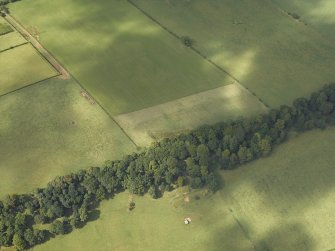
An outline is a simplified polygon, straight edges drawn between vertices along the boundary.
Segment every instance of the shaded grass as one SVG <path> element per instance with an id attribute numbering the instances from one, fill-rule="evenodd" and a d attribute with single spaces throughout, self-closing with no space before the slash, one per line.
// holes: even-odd
<path id="1" fill-rule="evenodd" d="M 1 78 L 0 87 L 0 94 L 4 94 L 28 85 L 56 75 L 58 74 L 54 68 L 40 56 L 36 50 L 29 44 L 26 44 L 4 52 L 0 53 L 0 74 Z"/>
<path id="2" fill-rule="evenodd" d="M 282 9 L 287 12 L 297 13 L 302 21 L 306 22 L 308 26 L 315 29 L 328 39 L 335 41 L 335 2 L 331 0 L 307 0 L 303 1 L 295 0 L 271 0 Z"/>
<path id="3" fill-rule="evenodd" d="M 2 17 L 0 17 L 0 36 L 11 32 L 13 31 L 12 27 L 10 26 L 6 23 L 4 21 Z"/>
<path id="4" fill-rule="evenodd" d="M 74 0 L 70 1 L 48 1 L 39 0 L 31 2 L 21 2 L 10 5 L 11 12 L 23 25 L 36 27 L 41 32 L 39 41 L 51 51 L 106 109 L 114 115 L 132 111 L 151 106 L 224 85 L 231 78 L 204 60 L 141 13 L 125 1 L 110 1 L 100 0 L 95 2 Z M 40 13 L 49 13 L 46 16 Z"/>
<path id="5" fill-rule="evenodd" d="M 335 157 L 333 152 L 335 139 L 335 127 L 324 131 L 310 131 L 281 145 L 270 157 L 253 162 L 235 171 L 225 174 L 226 185 L 223 192 L 227 196 L 229 203 L 234 210 L 237 216 L 249 226 L 249 234 L 259 248 L 270 247 L 276 250 L 328 250 L 335 247 L 335 242 L 333 237 L 335 233 L 335 221 L 333 215 L 335 204 L 334 198 L 335 192 L 334 180 L 335 176 L 335 171 L 334 167 Z"/>
<path id="6" fill-rule="evenodd" d="M 72 80 L 62 80 L 54 78 L 15 92 L 0 98 L 0 113 L 1 117 L 0 126 L 0 148 L 1 156 L 0 171 L 2 179 L 0 186 L 0 196 L 12 193 L 26 193 L 39 186 L 43 186 L 58 175 L 64 175 L 90 166 L 101 165 L 108 159 L 122 158 L 123 154 L 135 151 L 134 146 L 116 125 L 112 121 L 99 106 L 90 104 L 87 100 L 80 95 L 81 88 Z"/>
<path id="7" fill-rule="evenodd" d="M 14 47 L 28 42 L 17 32 L 12 32 L 5 35 L 2 35 L 0 38 L 0 52 L 4 50 L 6 50 L 12 47 Z"/>
<path id="8" fill-rule="evenodd" d="M 335 80 L 335 73 L 333 69 L 335 65 L 335 48 L 333 44 L 325 39 L 313 30 L 283 13 L 269 1 L 265 0 L 237 1 L 231 0 L 226 1 L 212 0 L 207 1 L 197 0 L 188 1 L 170 0 L 165 1 L 147 0 L 131 0 L 163 25 L 178 35 L 191 37 L 194 41 L 194 48 L 223 68 L 239 80 L 266 103 L 274 107 L 284 104 L 289 104 L 295 99 L 302 96 L 307 96 L 325 84 Z"/>

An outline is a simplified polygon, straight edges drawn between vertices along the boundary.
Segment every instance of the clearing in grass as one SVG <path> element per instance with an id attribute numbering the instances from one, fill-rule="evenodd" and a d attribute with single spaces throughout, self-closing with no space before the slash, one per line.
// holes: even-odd
<path id="1" fill-rule="evenodd" d="M 196 94 L 169 102 L 130 113 L 119 115 L 114 118 L 138 145 L 145 146 L 156 140 L 173 135 L 182 131 L 195 128 L 205 124 L 212 124 L 229 119 L 233 119 L 242 116 L 254 116 L 259 113 L 266 112 L 267 108 L 255 97 L 238 84 L 235 83 Z"/>
<path id="2" fill-rule="evenodd" d="M 291 139 L 282 145 L 269 157 L 255 161 L 236 170 L 222 172 L 224 183 L 223 188 L 213 195 L 205 195 L 199 191 L 189 193 L 180 189 L 165 194 L 163 198 L 153 200 L 147 196 L 141 197 L 133 197 L 137 207 L 131 212 L 127 212 L 128 194 L 124 193 L 119 194 L 112 199 L 101 204 L 98 220 L 89 223 L 83 228 L 72 232 L 71 234 L 53 239 L 42 245 L 36 246 L 35 250 L 62 250 L 66 251 L 87 250 L 163 250 L 197 250 L 201 251 L 214 250 L 283 250 L 287 251 L 306 250 L 331 250 L 335 245 L 335 220 L 334 216 L 335 206 L 334 198 L 335 192 L 334 180 L 335 176 L 335 170 L 333 166 L 335 159 L 333 152 L 335 139 L 335 127 L 324 131 L 315 130 Z M 186 226 L 183 221 L 187 217 L 191 217 L 192 223 Z"/>
<path id="3" fill-rule="evenodd" d="M 175 0 L 164 1 L 150 0 L 131 0 L 164 26 L 180 36 L 188 36 L 194 40 L 194 47 L 205 56 L 229 72 L 267 104 L 274 107 L 283 104 L 289 104 L 295 99 L 302 96 L 307 96 L 327 83 L 335 81 L 335 45 L 307 26 L 295 20 L 277 8 L 271 1 L 263 0 L 238 1 L 232 0 L 212 0 L 208 1 L 198 0 L 187 1 Z M 335 2 L 322 0 L 317 2 L 328 2 L 332 7 Z M 335 33 L 330 28 L 329 32 Z"/>
<path id="4" fill-rule="evenodd" d="M 136 150 L 132 143 L 121 130 L 98 105 L 92 105 L 79 94 L 82 90 L 77 83 L 72 80 L 61 80 L 57 78 L 53 78 L 35 85 L 22 89 L 0 98 L 0 133 L 1 141 L 0 148 L 1 156 L 0 171 L 2 179 L 0 186 L 0 198 L 6 194 L 21 193 L 26 193 L 38 187 L 44 186 L 51 180 L 60 175 L 65 175 L 77 170 L 103 164 L 105 160 L 110 159 L 122 158 L 123 154 L 130 153 Z"/>
<path id="5" fill-rule="evenodd" d="M 49 78 L 58 74 L 54 68 L 45 60 L 41 57 L 35 49 L 29 44 L 24 45 L 20 46 L 13 49 L 4 51 L 0 53 L 0 74 L 1 78 L 0 89 L 0 94 L 4 94 L 45 79 Z"/>
<path id="6" fill-rule="evenodd" d="M 11 14 L 26 27 L 35 27 L 40 33 L 40 41 L 79 81 L 108 111 L 114 115 L 130 112 L 222 86 L 232 80 L 228 75 L 218 69 L 195 53 L 189 48 L 183 45 L 181 41 L 172 36 L 158 25 L 149 19 L 126 1 L 112 1 L 100 0 L 92 2 L 87 0 L 55 1 L 36 0 L 34 1 L 22 1 L 10 5 Z M 40 13 L 49 13 L 44 16 Z"/>
<path id="7" fill-rule="evenodd" d="M 13 32 L 0 36 L 0 52 L 4 51 L 5 50 L 11 49 L 20 45 L 27 43 L 27 41 L 17 32 Z"/>

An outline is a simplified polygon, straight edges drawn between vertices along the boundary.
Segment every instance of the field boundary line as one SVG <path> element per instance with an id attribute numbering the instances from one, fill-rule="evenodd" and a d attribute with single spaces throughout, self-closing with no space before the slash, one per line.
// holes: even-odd
<path id="1" fill-rule="evenodd" d="M 56 59 L 50 52 L 41 45 L 39 41 L 28 32 L 22 24 L 13 17 L 11 15 L 7 14 L 4 18 L 9 24 L 13 26 L 16 31 L 20 33 L 27 41 L 31 43 L 31 44 L 46 61 L 65 79 L 69 77 L 69 73 L 66 70 Z"/>
<path id="2" fill-rule="evenodd" d="M 21 90 L 32 86 L 40 83 L 44 81 L 45 81 L 49 80 L 58 76 L 60 76 L 59 72 L 58 74 L 54 75 L 44 79 L 40 80 L 37 81 L 29 84 L 27 84 L 23 86 L 8 92 L 3 94 L 0 94 L 0 98 L 4 96 L 8 95 Z"/>
<path id="3" fill-rule="evenodd" d="M 61 63 L 57 60 L 53 54 L 43 47 L 41 43 L 37 40 L 25 29 L 23 25 L 18 22 L 15 18 L 10 15 L 6 15 L 5 20 L 11 25 L 29 42 L 32 44 L 32 45 L 47 62 L 52 65 L 59 74 L 57 75 L 64 79 L 72 78 L 83 90 L 89 94 L 92 98 L 107 115 L 120 129 L 126 136 L 134 145 L 136 147 L 138 147 L 134 140 L 132 139 L 114 118 L 97 100 L 80 82 L 79 80 L 75 78 L 72 74 L 63 67 Z"/>
<path id="4" fill-rule="evenodd" d="M 271 107 L 267 104 L 259 97 L 253 92 L 251 91 L 239 81 L 239 80 L 226 70 L 214 62 L 209 58 L 193 46 L 189 46 L 190 49 L 205 60 L 211 64 L 222 72 L 223 72 L 234 80 L 235 80 L 238 85 L 247 90 L 251 95 L 255 96 L 258 101 L 262 103 L 265 107 L 269 109 Z M 127 2 L 143 14 L 148 18 L 158 25 L 164 30 L 168 32 L 169 34 L 173 36 L 179 40 L 181 40 L 181 36 L 180 36 L 162 24 L 156 19 L 149 14 L 149 13 L 144 10 L 131 0 L 127 0 Z"/>
<path id="5" fill-rule="evenodd" d="M 233 210 L 230 207 L 229 210 L 231 214 L 234 219 L 234 220 L 237 224 L 243 233 L 245 237 L 251 244 L 254 250 L 256 251 L 257 249 L 254 243 L 250 237 L 247 231 L 243 226 L 241 222 L 239 220 L 235 215 Z"/>
<path id="6" fill-rule="evenodd" d="M 10 31 L 8 31 L 0 34 L 0 39 L 1 37 L 1 36 L 6 35 L 15 31 L 13 29 Z M 10 27 L 14 28 L 12 26 Z"/>
<path id="7" fill-rule="evenodd" d="M 71 77 L 84 91 L 90 95 L 90 96 L 94 101 L 107 115 L 120 129 L 134 145 L 137 149 L 139 147 L 135 142 L 125 130 L 116 120 L 101 104 L 88 90 L 84 87 L 78 79 L 71 74 L 69 73 Z"/>
<path id="8" fill-rule="evenodd" d="M 29 43 L 27 40 L 26 42 L 13 46 L 11 46 L 5 49 L 1 50 L 0 49 L 0 53 L 13 49 L 14 49 L 21 46 L 25 45 Z"/>

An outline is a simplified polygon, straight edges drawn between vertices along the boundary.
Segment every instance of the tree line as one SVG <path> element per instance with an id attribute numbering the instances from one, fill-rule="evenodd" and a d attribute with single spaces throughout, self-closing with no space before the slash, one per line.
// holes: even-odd
<path id="1" fill-rule="evenodd" d="M 271 153 L 273 147 L 284 141 L 290 131 L 302 132 L 316 128 L 324 129 L 327 125 L 335 125 L 335 84 L 330 84 L 311 95 L 309 99 L 299 98 L 294 101 L 292 106 L 284 105 L 277 109 L 272 109 L 266 114 L 262 114 L 252 118 L 242 118 L 232 121 L 223 122 L 213 125 L 206 125 L 199 128 L 172 138 L 164 139 L 143 150 L 126 156 L 120 160 L 107 161 L 103 167 L 94 167 L 54 179 L 44 188 L 40 188 L 29 194 L 9 195 L 0 203 L 0 246 L 14 246 L 20 251 L 46 241 L 51 237 L 68 233 L 73 229 L 83 226 L 89 219 L 91 214 L 101 201 L 127 189 L 134 194 L 142 195 L 148 193 L 154 198 L 158 198 L 166 191 L 186 185 L 195 188 L 207 187 L 214 192 L 219 188 L 219 180 L 216 172 L 221 169 L 232 169 L 240 165 L 267 155 Z M 43 230 L 33 226 L 48 223 L 51 227 Z"/>

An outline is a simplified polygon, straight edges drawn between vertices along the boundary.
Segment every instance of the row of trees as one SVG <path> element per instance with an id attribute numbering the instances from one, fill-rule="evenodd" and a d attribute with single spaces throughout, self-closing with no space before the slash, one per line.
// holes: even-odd
<path id="1" fill-rule="evenodd" d="M 194 188 L 206 186 L 213 191 L 217 190 L 219 184 L 216 171 L 220 169 L 231 169 L 237 166 L 269 154 L 275 145 L 279 144 L 286 139 L 288 132 L 294 130 L 300 132 L 316 128 L 324 128 L 328 125 L 335 125 L 335 83 L 326 86 L 318 92 L 312 94 L 310 99 L 300 98 L 295 101 L 292 107 L 283 106 L 251 119 L 242 118 L 234 121 L 220 123 L 210 126 L 205 126 L 173 138 L 163 140 L 142 151 L 125 156 L 122 160 L 107 161 L 104 167 L 94 167 L 54 179 L 44 188 L 38 189 L 31 194 L 11 195 L 4 200 L 0 202 L 0 246 L 14 246 L 19 250 L 26 249 L 44 241 L 55 235 L 69 233 L 71 229 L 80 227 L 85 224 L 100 201 L 126 189 L 132 193 L 141 195 L 148 192 L 153 198 L 158 198 L 166 191 L 179 186 L 188 185 Z M 33 225 L 51 223 L 50 230 L 37 230 Z"/>

